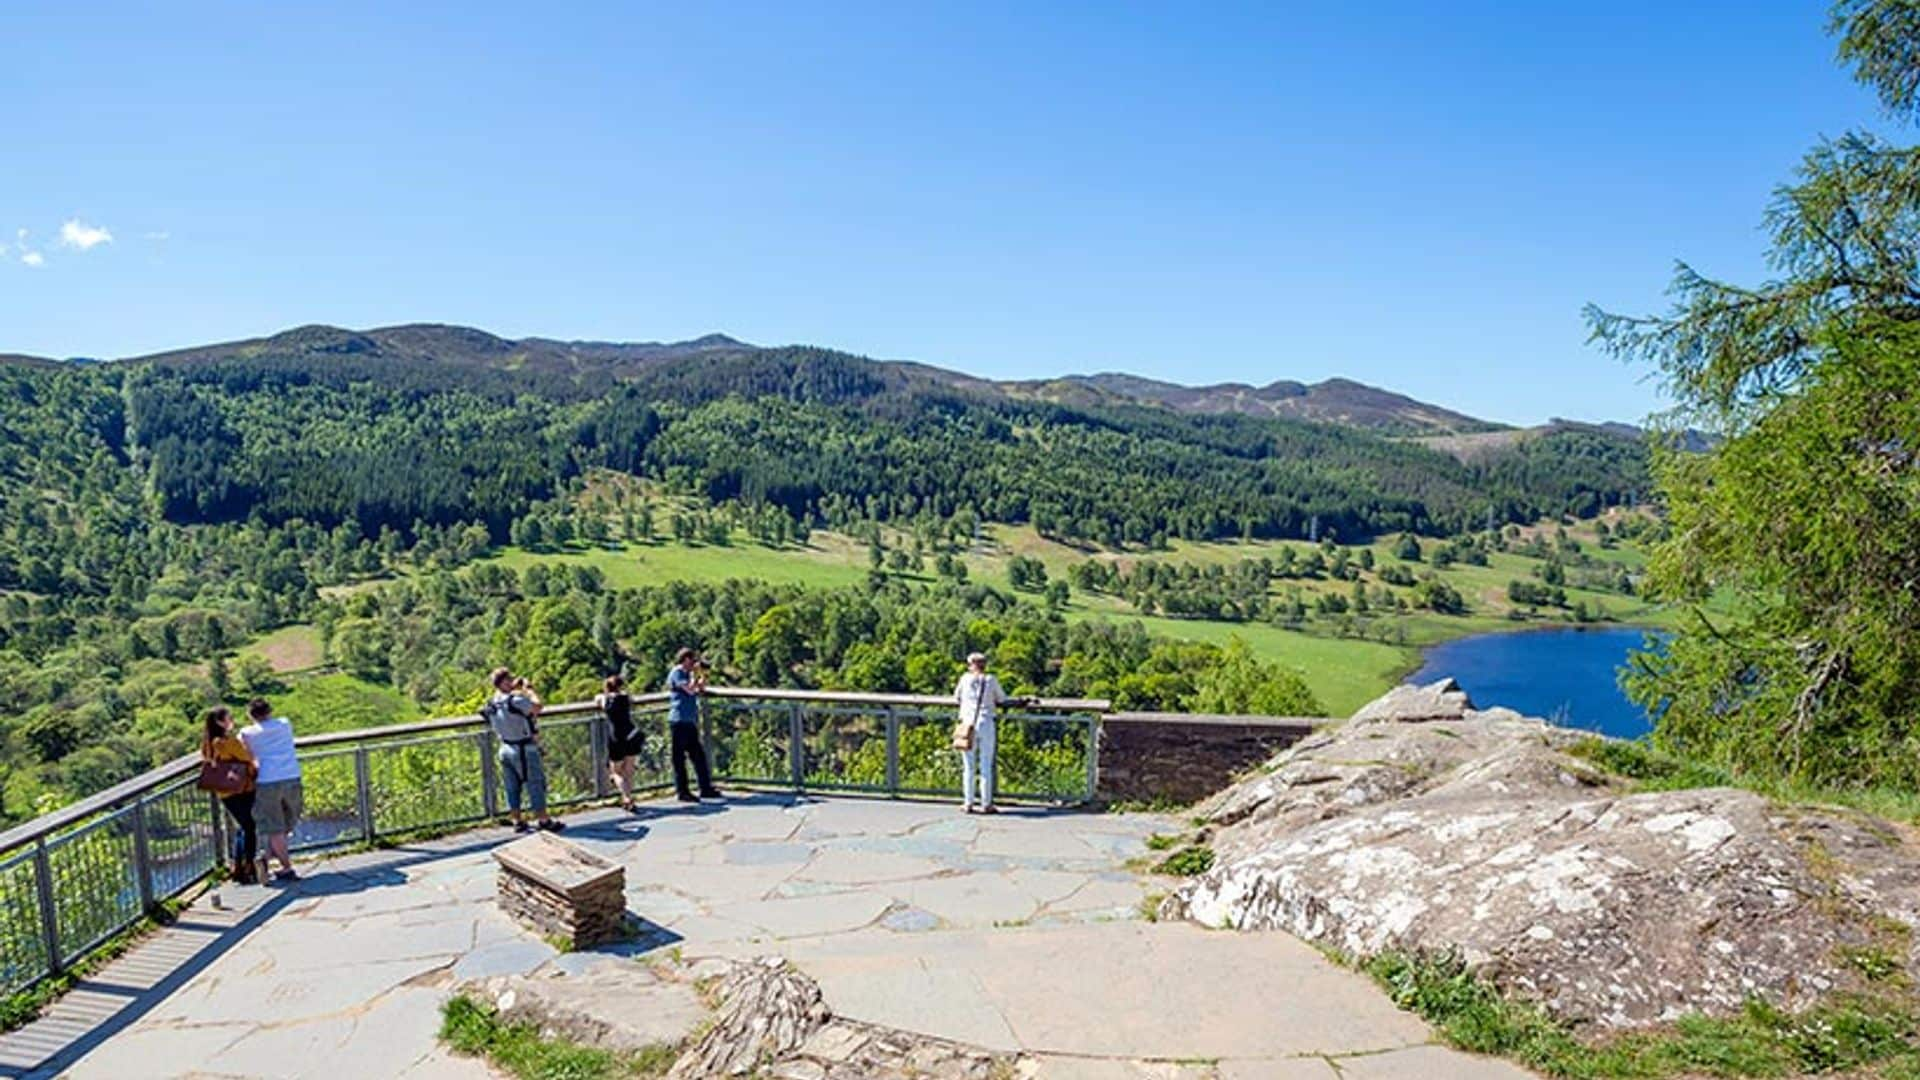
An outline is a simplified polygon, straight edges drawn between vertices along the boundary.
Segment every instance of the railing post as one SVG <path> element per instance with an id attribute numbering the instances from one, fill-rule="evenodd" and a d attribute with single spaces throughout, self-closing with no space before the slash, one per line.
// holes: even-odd
<path id="1" fill-rule="evenodd" d="M 364 745 L 359 745 L 354 750 L 354 767 L 358 813 L 363 842 L 370 843 L 374 840 L 375 834 L 368 752 Z"/>
<path id="2" fill-rule="evenodd" d="M 49 974 L 57 974 L 65 967 L 61 954 L 51 868 L 45 838 L 41 837 L 35 841 L 34 855 L 35 881 L 41 916 L 41 927 L 47 960 Z"/>
<path id="3" fill-rule="evenodd" d="M 490 728 L 482 728 L 476 741 L 480 752 L 480 769 L 483 787 L 483 812 L 490 821 L 499 817 L 499 793 L 497 787 L 497 762 L 494 745 L 494 737 Z"/>
<path id="4" fill-rule="evenodd" d="M 134 819 L 134 869 L 141 908 L 143 912 L 150 910 L 154 904 L 153 884 L 146 802 L 144 796 L 135 798 L 132 808 Z"/>
<path id="5" fill-rule="evenodd" d="M 888 705 L 885 714 L 885 782 L 889 797 L 898 798 L 900 782 L 899 769 L 899 718 L 897 708 Z"/>
<path id="6" fill-rule="evenodd" d="M 219 868 L 229 867 L 232 855 L 232 844 L 228 832 L 228 823 L 223 804 L 217 794 L 209 792 L 207 802 L 210 814 L 209 820 L 214 847 L 214 867 Z"/>
<path id="7" fill-rule="evenodd" d="M 789 706 L 789 762 L 791 786 L 796 793 L 802 791 L 804 786 L 805 758 L 804 747 L 804 716 L 802 704 L 795 702 Z"/>
<path id="8" fill-rule="evenodd" d="M 1099 713 L 1090 713 L 1088 717 L 1086 785 L 1083 802 L 1092 803 L 1097 797 L 1099 778 L 1099 746 L 1101 730 L 1100 717 Z"/>
<path id="9" fill-rule="evenodd" d="M 594 715 L 589 722 L 590 750 L 590 761 L 594 779 L 593 790 L 596 798 L 603 799 L 612 794 L 609 772 L 609 723 L 605 713 L 601 712 Z"/>

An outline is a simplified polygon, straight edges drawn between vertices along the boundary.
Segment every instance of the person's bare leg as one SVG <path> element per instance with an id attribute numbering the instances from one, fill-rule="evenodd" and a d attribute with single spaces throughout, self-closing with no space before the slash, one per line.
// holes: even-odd
<path id="1" fill-rule="evenodd" d="M 293 865 L 290 857 L 289 840 L 289 834 L 281 832 L 272 834 L 268 837 L 268 844 L 271 855 L 279 863 L 282 870 L 293 871 Z"/>
<path id="2" fill-rule="evenodd" d="M 630 810 L 634 807 L 632 792 L 632 776 L 634 769 L 634 761 L 630 758 L 614 761 L 610 768 L 611 777 L 618 792 L 622 808 Z"/>

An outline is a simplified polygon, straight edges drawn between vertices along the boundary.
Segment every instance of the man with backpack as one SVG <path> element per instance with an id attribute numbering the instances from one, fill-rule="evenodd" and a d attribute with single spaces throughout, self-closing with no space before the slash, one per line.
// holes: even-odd
<path id="1" fill-rule="evenodd" d="M 507 667 L 492 671 L 491 681 L 494 692 L 481 711 L 499 742 L 498 762 L 504 781 L 509 809 L 515 833 L 532 832 L 522 813 L 522 797 L 524 792 L 541 829 L 557 832 L 565 828 L 564 824 L 553 818 L 547 810 L 546 779 L 539 749 L 536 718 L 541 706 L 541 701 L 524 677 L 515 678 Z"/>

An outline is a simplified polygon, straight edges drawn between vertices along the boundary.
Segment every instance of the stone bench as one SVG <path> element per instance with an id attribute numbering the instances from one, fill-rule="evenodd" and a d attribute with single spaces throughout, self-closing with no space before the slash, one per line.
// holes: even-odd
<path id="1" fill-rule="evenodd" d="M 558 937 L 579 948 L 624 938 L 627 929 L 624 867 L 546 832 L 539 832 L 495 850 L 493 854 L 499 865 L 497 888 L 499 906 L 507 914 L 547 935 Z"/>

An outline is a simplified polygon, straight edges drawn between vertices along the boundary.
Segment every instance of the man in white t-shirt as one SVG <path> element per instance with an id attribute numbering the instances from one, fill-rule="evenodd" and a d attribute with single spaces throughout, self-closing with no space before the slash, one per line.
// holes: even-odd
<path id="1" fill-rule="evenodd" d="M 997 707 L 1018 700 L 1008 696 L 995 676 L 986 672 L 986 655 L 975 651 L 967 657 L 967 672 L 961 676 L 955 691 L 960 723 L 970 728 L 972 735 L 970 746 L 961 751 L 963 776 L 963 812 L 975 813 L 976 774 L 979 788 L 978 812 L 985 814 L 998 813 L 993 805 L 995 757 L 995 717 Z"/>
<path id="2" fill-rule="evenodd" d="M 241 730 L 240 736 L 258 765 L 254 811 L 258 831 L 266 838 L 267 855 L 281 865 L 273 875 L 274 881 L 289 882 L 297 879 L 290 857 L 290 836 L 303 811 L 303 794 L 300 769 L 290 723 L 285 717 L 274 717 L 268 701 L 256 697 L 248 705 L 249 725 Z"/>

